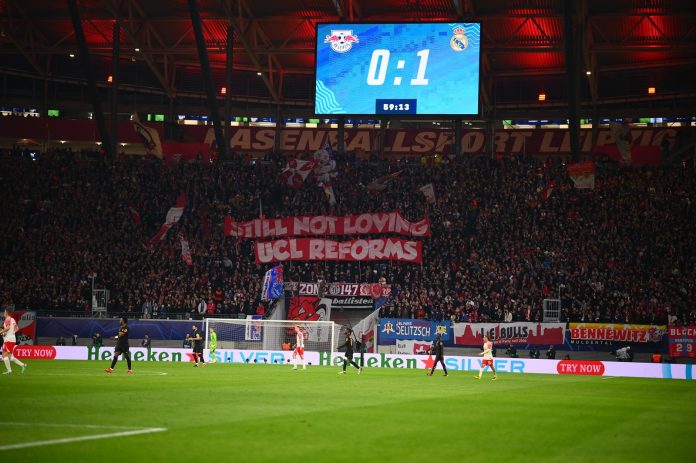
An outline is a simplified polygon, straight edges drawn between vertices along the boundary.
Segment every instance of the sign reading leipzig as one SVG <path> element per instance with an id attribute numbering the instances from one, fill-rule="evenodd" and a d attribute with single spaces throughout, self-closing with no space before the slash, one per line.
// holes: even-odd
<path id="1" fill-rule="evenodd" d="M 382 139 L 380 129 L 356 129 L 346 128 L 344 140 L 347 152 L 371 152 L 379 150 L 380 144 L 383 143 L 385 152 L 409 156 L 427 155 L 452 152 L 454 145 L 453 131 L 437 129 L 424 130 L 418 129 L 391 129 L 386 131 Z M 496 130 L 493 141 L 493 152 L 517 155 L 525 152 L 545 155 L 570 153 L 570 131 L 563 129 L 539 129 L 519 130 Z M 288 153 L 312 153 L 322 148 L 326 140 L 334 147 L 337 143 L 337 129 L 295 128 L 284 127 L 280 132 L 280 151 Z M 276 132 L 275 128 L 253 127 L 233 127 L 229 146 L 233 151 L 266 153 L 274 149 Z M 659 147 L 664 140 L 671 142 L 676 138 L 678 132 L 677 128 L 631 128 L 630 135 L 633 145 L 643 147 L 651 146 Z M 485 130 L 463 130 L 460 141 L 463 154 L 485 154 L 490 140 Z M 602 129 L 598 131 L 596 145 L 593 142 L 591 130 L 580 130 L 580 146 L 581 152 L 590 154 L 595 146 L 599 147 L 616 143 L 610 129 Z M 211 127 L 205 136 L 205 141 L 209 146 L 215 138 Z"/>

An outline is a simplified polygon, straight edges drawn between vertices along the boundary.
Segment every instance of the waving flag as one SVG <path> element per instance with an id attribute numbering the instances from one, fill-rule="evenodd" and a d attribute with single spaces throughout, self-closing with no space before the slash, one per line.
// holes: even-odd
<path id="1" fill-rule="evenodd" d="M 382 176 L 367 185 L 368 191 L 371 193 L 378 193 L 384 190 L 391 184 L 396 180 L 401 173 L 400 171 L 394 173 Z"/>
<path id="2" fill-rule="evenodd" d="M 187 240 L 180 234 L 179 239 L 181 247 L 181 253 L 182 259 L 187 265 L 192 266 L 192 258 L 189 244 Z"/>
<path id="3" fill-rule="evenodd" d="M 309 175 L 313 170 L 315 165 L 315 161 L 309 161 L 294 159 L 290 159 L 285 169 L 281 173 L 279 179 L 280 182 L 294 189 L 299 189 Z"/>
<path id="4" fill-rule="evenodd" d="M 133 125 L 136 134 L 141 141 L 146 150 L 147 154 L 155 156 L 163 160 L 163 149 L 159 134 L 155 128 L 146 126 L 140 122 L 138 116 L 134 113 L 132 116 Z"/>
<path id="5" fill-rule="evenodd" d="M 423 186 L 418 189 L 424 194 L 427 203 L 432 204 L 436 203 L 436 198 L 433 184 L 429 182 L 429 184 Z"/>
<path id="6" fill-rule="evenodd" d="M 594 162 L 590 161 L 576 163 L 567 165 L 567 170 L 568 174 L 573 181 L 576 189 L 593 189 L 595 186 L 595 167 Z"/>
<path id="7" fill-rule="evenodd" d="M 548 200 L 552 193 L 555 188 L 555 184 L 553 181 L 549 181 L 545 188 L 542 192 L 542 201 L 544 201 Z"/>
<path id="8" fill-rule="evenodd" d="M 129 206 L 129 210 L 132 218 L 135 224 L 140 225 L 142 224 L 141 216 L 137 210 L 131 206 Z"/>
<path id="9" fill-rule="evenodd" d="M 165 222 L 154 236 L 148 241 L 147 245 L 152 245 L 164 239 L 169 229 L 180 220 L 187 202 L 186 194 L 181 193 L 177 200 L 175 206 L 169 209 L 166 216 Z"/>
<path id="10" fill-rule="evenodd" d="M 284 288 L 283 272 L 282 265 L 278 264 L 266 272 L 262 287 L 262 294 L 261 296 L 262 300 L 267 301 L 275 299 L 279 297 L 283 294 Z"/>

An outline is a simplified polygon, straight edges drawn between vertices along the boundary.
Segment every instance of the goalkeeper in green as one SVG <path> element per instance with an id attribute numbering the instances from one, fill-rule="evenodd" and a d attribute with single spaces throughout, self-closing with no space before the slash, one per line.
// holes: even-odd
<path id="1" fill-rule="evenodd" d="M 217 336 L 215 331 L 212 327 L 210 328 L 209 329 L 209 346 L 211 359 L 211 363 L 217 363 L 217 359 L 215 353 L 217 346 Z"/>

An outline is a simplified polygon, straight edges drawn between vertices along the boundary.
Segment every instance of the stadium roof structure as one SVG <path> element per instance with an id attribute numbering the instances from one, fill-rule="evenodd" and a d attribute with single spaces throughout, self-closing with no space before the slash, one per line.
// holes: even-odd
<path id="1" fill-rule="evenodd" d="M 312 111 L 315 24 L 319 22 L 341 22 L 478 21 L 482 23 L 482 56 L 481 101 L 484 115 L 532 114 L 552 110 L 563 111 L 568 99 L 564 14 L 565 0 L 201 0 L 197 1 L 215 89 L 224 87 L 228 33 L 233 33 L 233 85 L 226 89 L 235 105 L 262 108 L 282 107 L 307 113 Z M 580 106 L 585 113 L 597 107 L 603 113 L 649 111 L 656 115 L 693 115 L 696 92 L 696 6 L 694 0 L 574 0 L 572 22 L 577 42 Z M 108 88 L 107 78 L 111 73 L 115 23 L 120 25 L 119 92 L 159 96 L 159 101 L 204 98 L 202 72 L 191 18 L 186 0 L 77 0 L 80 16 L 99 88 Z M 4 76 L 5 96 L 25 95 L 37 99 L 37 82 L 55 83 L 52 97 L 60 97 L 62 88 L 85 86 L 87 76 L 75 58 L 80 48 L 66 4 L 51 0 L 0 0 L 0 76 Z M 538 93 L 546 94 L 546 101 L 538 102 Z"/>

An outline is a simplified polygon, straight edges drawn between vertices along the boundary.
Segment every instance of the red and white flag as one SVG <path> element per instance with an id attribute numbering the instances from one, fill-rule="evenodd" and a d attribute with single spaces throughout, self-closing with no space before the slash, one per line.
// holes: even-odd
<path id="1" fill-rule="evenodd" d="M 148 245 L 152 245 L 164 239 L 169 229 L 179 221 L 182 215 L 187 202 L 186 194 L 181 193 L 177 200 L 175 206 L 169 209 L 164 223 L 153 237 L 148 241 Z"/>
<path id="2" fill-rule="evenodd" d="M 432 204 L 436 203 L 436 199 L 434 187 L 432 183 L 423 186 L 418 189 L 424 194 L 427 203 Z"/>
<path id="3" fill-rule="evenodd" d="M 384 190 L 391 184 L 396 180 L 401 173 L 400 171 L 394 173 L 385 175 L 376 179 L 369 184 L 367 186 L 368 191 L 373 194 L 382 192 Z"/>
<path id="4" fill-rule="evenodd" d="M 131 206 L 129 206 L 129 210 L 132 218 L 134 222 L 138 225 L 141 225 L 142 223 L 141 217 L 139 213 L 136 209 Z"/>
<path id="5" fill-rule="evenodd" d="M 590 161 L 576 163 L 567 165 L 567 170 L 568 174 L 573 181 L 576 189 L 595 189 L 595 167 L 594 162 Z"/>
<path id="6" fill-rule="evenodd" d="M 135 132 L 149 155 L 153 155 L 163 160 L 163 149 L 159 134 L 155 128 L 146 126 L 140 122 L 137 114 L 133 114 L 132 119 Z"/>
<path id="7" fill-rule="evenodd" d="M 294 189 L 299 189 L 309 175 L 313 170 L 315 165 L 315 161 L 309 161 L 294 159 L 290 159 L 285 169 L 281 173 L 279 177 L 280 182 Z"/>
<path id="8" fill-rule="evenodd" d="M 182 259 L 187 265 L 192 266 L 192 258 L 189 244 L 187 240 L 180 234 L 179 239 L 181 247 L 181 255 Z"/>
<path id="9" fill-rule="evenodd" d="M 555 187 L 555 183 L 553 181 L 549 181 L 546 186 L 544 190 L 542 192 L 542 201 L 544 201 L 548 200 L 552 193 Z"/>

